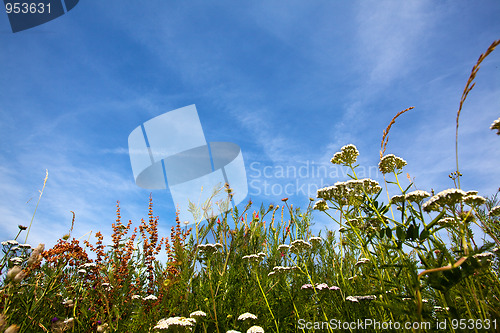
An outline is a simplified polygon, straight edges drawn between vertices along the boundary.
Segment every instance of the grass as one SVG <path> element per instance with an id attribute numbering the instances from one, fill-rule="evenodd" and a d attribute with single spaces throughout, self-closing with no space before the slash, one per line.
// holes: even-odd
<path id="1" fill-rule="evenodd" d="M 102 233 L 96 233 L 93 241 L 80 241 L 71 237 L 72 230 L 48 250 L 41 244 L 34 248 L 16 241 L 27 228 L 19 225 L 19 232 L 13 240 L 2 242 L 0 298 L 0 331 L 15 332 L 298 332 L 356 331 L 362 327 L 370 331 L 463 331 L 498 331 L 500 324 L 500 282 L 499 278 L 500 212 L 498 193 L 488 198 L 460 190 L 458 169 L 450 175 L 456 187 L 436 194 L 416 190 L 416 185 L 400 177 L 406 164 L 402 158 L 385 153 L 389 131 L 395 120 L 409 108 L 397 114 L 383 133 L 379 169 L 384 175 L 384 185 L 370 179 L 360 179 L 356 176 L 358 151 L 354 145 L 344 146 L 332 159 L 332 163 L 348 169 L 350 178 L 318 191 L 318 200 L 301 209 L 293 206 L 285 197 L 280 205 L 261 206 L 254 210 L 251 202 L 241 211 L 235 208 L 201 223 L 208 208 L 193 210 L 197 222 L 193 229 L 182 226 L 178 218 L 168 237 L 159 235 L 151 196 L 148 208 L 148 217 L 132 230 L 132 221 L 123 224 L 118 203 L 111 244 L 104 244 Z M 313 210 L 331 217 L 333 225 L 317 234 L 311 232 Z M 498 44 L 497 40 L 478 61 L 466 87 L 457 116 L 457 120 L 480 63 Z M 398 192 L 384 203 L 381 198 L 382 187 Z M 479 226 L 488 236 L 478 240 L 472 230 L 473 224 Z M 232 191 L 225 187 L 228 197 Z"/>

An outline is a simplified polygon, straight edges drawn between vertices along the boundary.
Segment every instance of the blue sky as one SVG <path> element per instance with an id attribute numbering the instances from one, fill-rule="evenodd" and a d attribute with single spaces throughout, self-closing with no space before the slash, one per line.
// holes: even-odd
<path id="1" fill-rule="evenodd" d="M 168 190 L 146 190 L 135 185 L 128 154 L 127 137 L 133 129 L 153 117 L 195 103 L 207 141 L 228 141 L 241 146 L 249 183 L 249 197 L 258 209 L 260 202 L 280 204 L 287 195 L 293 204 L 304 206 L 312 193 L 304 193 L 304 185 L 332 184 L 347 179 L 328 162 L 344 144 L 354 143 L 360 151 L 359 164 L 373 171 L 378 162 L 382 132 L 396 112 L 414 105 L 415 109 L 399 118 L 391 131 L 387 151 L 408 160 L 406 169 L 419 189 L 440 191 L 454 186 L 447 175 L 455 169 L 455 119 L 462 91 L 475 61 L 500 34 L 500 2 L 496 1 L 331 1 L 148 1 L 136 2 L 82 0 L 70 13 L 43 25 L 13 35 L 6 14 L 0 17 L 0 238 L 11 239 L 17 232 L 17 224 L 29 225 L 47 168 L 50 175 L 27 242 L 34 244 L 41 242 L 51 245 L 69 230 L 73 210 L 76 214 L 75 238 L 100 230 L 108 236 L 114 221 L 116 200 L 120 201 L 123 219 L 138 225 L 140 218 L 146 218 L 149 193 L 153 195 L 155 214 L 160 216 L 160 231 L 167 235 L 176 213 Z M 491 196 L 500 186 L 500 140 L 488 126 L 500 116 L 500 50 L 496 50 L 485 60 L 461 115 L 459 141 L 462 188 Z M 314 167 L 327 165 L 330 177 L 315 177 Z M 333 225 L 316 213 L 317 228 Z M 304 170 L 300 176 L 279 173 L 282 169 L 297 170 Z M 283 193 L 285 188 L 294 193 L 290 196 Z M 376 172 L 364 175 L 377 178 Z"/>

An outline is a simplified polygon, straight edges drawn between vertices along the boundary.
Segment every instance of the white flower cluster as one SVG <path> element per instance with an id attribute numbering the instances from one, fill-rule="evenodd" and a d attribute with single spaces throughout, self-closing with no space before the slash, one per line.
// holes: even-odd
<path id="1" fill-rule="evenodd" d="M 277 249 L 277 250 L 281 252 L 285 252 L 289 250 L 290 246 L 286 244 L 280 244 Z"/>
<path id="2" fill-rule="evenodd" d="M 381 189 L 378 182 L 369 178 L 363 178 L 365 179 L 351 180 L 344 182 L 338 182 L 331 186 L 323 188 L 317 190 L 317 197 L 321 199 L 335 201 L 344 205 L 348 205 L 357 202 L 363 198 L 364 194 L 371 195 L 378 193 Z"/>
<path id="3" fill-rule="evenodd" d="M 446 217 L 441 219 L 436 223 L 441 226 L 447 226 L 451 225 L 455 223 L 455 219 L 451 217 Z"/>
<path id="4" fill-rule="evenodd" d="M 453 189 L 448 189 L 440 192 L 429 199 L 422 207 L 426 212 L 434 211 L 438 211 L 440 207 L 444 207 L 445 205 L 452 206 L 461 201 L 466 194 L 467 193 L 460 189 L 451 188 Z"/>
<path id="5" fill-rule="evenodd" d="M 425 198 L 429 197 L 430 195 L 428 192 L 420 190 L 416 190 L 408 193 L 407 194 L 395 195 L 390 199 L 390 203 L 393 204 L 403 203 L 406 201 L 410 202 L 414 202 L 418 204 L 422 202 Z"/>
<path id="6" fill-rule="evenodd" d="M 495 130 L 496 128 L 497 132 L 497 135 L 500 135 L 500 117 L 494 121 L 490 127 L 491 130 Z"/>
<path id="7" fill-rule="evenodd" d="M 19 245 L 19 243 L 15 240 L 10 240 L 6 241 L 2 241 L 1 244 L 1 245 L 6 246 L 10 245 L 12 246 Z"/>
<path id="8" fill-rule="evenodd" d="M 250 319 L 256 320 L 257 318 L 257 316 L 248 312 L 241 314 L 238 318 L 238 320 L 243 321 Z"/>
<path id="9" fill-rule="evenodd" d="M 299 270 L 300 269 L 296 266 L 289 267 L 279 266 L 275 266 L 277 267 L 273 267 L 273 271 L 269 273 L 268 274 L 269 277 L 276 275 L 280 275 L 283 274 L 287 272 Z"/>
<path id="10" fill-rule="evenodd" d="M 314 210 L 325 211 L 329 209 L 327 202 L 324 200 L 320 200 L 316 201 L 313 207 Z"/>
<path id="11" fill-rule="evenodd" d="M 102 283 L 101 286 L 105 288 L 105 290 L 109 291 L 113 289 L 113 286 L 109 285 L 111 284 L 106 282 L 104 283 Z"/>
<path id="12" fill-rule="evenodd" d="M 70 308 L 74 306 L 74 301 L 71 299 L 65 298 L 62 303 L 62 305 L 67 306 L 65 307 L 70 307 Z"/>
<path id="13" fill-rule="evenodd" d="M 370 259 L 366 258 L 360 258 L 355 265 L 355 266 L 368 264 L 370 261 Z"/>
<path id="14" fill-rule="evenodd" d="M 435 313 L 436 312 L 442 312 L 449 311 L 449 307 L 434 306 Z"/>
<path id="15" fill-rule="evenodd" d="M 242 259 L 245 259 L 252 263 L 258 263 L 264 259 L 266 255 L 265 253 L 261 252 L 257 254 L 255 254 L 247 255 L 242 257 Z"/>
<path id="16" fill-rule="evenodd" d="M 356 162 L 357 158 L 359 155 L 359 153 L 357 149 L 352 143 L 348 145 L 342 147 L 340 152 L 335 153 L 332 159 L 331 158 L 331 163 L 336 164 L 348 166 L 353 164 Z"/>
<path id="17" fill-rule="evenodd" d="M 96 263 L 90 262 L 79 266 L 79 268 L 78 273 L 82 274 L 86 274 L 88 269 L 97 267 Z"/>
<path id="18" fill-rule="evenodd" d="M 487 200 L 483 197 L 478 195 L 469 195 L 464 198 L 464 201 L 467 205 L 472 206 L 479 206 L 483 205 L 486 201 Z"/>
<path id="19" fill-rule="evenodd" d="M 364 296 L 348 296 L 346 299 L 346 301 L 355 302 L 353 303 L 358 303 L 361 301 L 368 301 L 375 300 L 377 297 L 374 295 L 368 295 Z"/>
<path id="20" fill-rule="evenodd" d="M 473 257 L 479 261 L 481 265 L 486 265 L 488 264 L 493 260 L 494 254 L 490 252 L 483 252 L 485 253 L 481 253 L 473 255 Z"/>
<path id="21" fill-rule="evenodd" d="M 254 325 L 255 326 L 250 327 L 247 331 L 247 333 L 264 333 L 264 329 L 262 327 Z"/>
<path id="22" fill-rule="evenodd" d="M 320 284 L 316 284 L 315 288 L 314 286 L 310 284 L 306 284 L 302 285 L 301 289 L 304 290 L 310 289 L 323 290 L 331 290 L 336 291 L 341 289 L 337 286 L 333 286 L 329 287 L 326 283 L 322 283 Z"/>
<path id="23" fill-rule="evenodd" d="M 416 190 L 408 193 L 405 195 L 405 199 L 410 202 L 420 203 L 422 200 L 430 196 L 430 195 L 428 192 L 420 190 Z"/>
<path id="24" fill-rule="evenodd" d="M 323 240 L 321 237 L 320 237 L 314 236 L 316 237 L 310 237 L 308 241 L 313 245 L 311 246 L 315 246 L 320 245 Z"/>
<path id="25" fill-rule="evenodd" d="M 97 326 L 97 332 L 100 333 L 107 333 L 109 332 L 108 330 L 108 326 L 110 326 L 106 323 L 104 323 L 102 324 Z"/>
<path id="26" fill-rule="evenodd" d="M 329 288 L 327 284 L 325 283 L 320 283 L 322 284 L 317 284 L 315 288 L 316 289 L 321 291 L 322 290 L 329 290 Z"/>
<path id="27" fill-rule="evenodd" d="M 492 208 L 488 214 L 490 216 L 500 216 L 500 206 L 496 206 Z"/>
<path id="28" fill-rule="evenodd" d="M 191 318 L 197 318 L 206 317 L 206 313 L 202 311 L 194 311 L 196 312 L 192 312 L 190 315 Z"/>
<path id="29" fill-rule="evenodd" d="M 400 170 L 405 166 L 407 165 L 407 162 L 403 159 L 392 154 L 388 154 L 381 158 L 380 162 L 379 163 L 379 170 L 384 174 L 395 172 L 396 170 Z"/>
<path id="30" fill-rule="evenodd" d="M 402 203 L 404 202 L 406 198 L 405 195 L 393 195 L 395 196 L 391 197 L 390 202 L 391 204 L 395 204 Z"/>
<path id="31" fill-rule="evenodd" d="M 155 296 L 153 295 L 149 295 L 143 298 L 143 300 L 145 300 L 149 301 L 149 300 L 153 301 L 159 299 Z"/>
<path id="32" fill-rule="evenodd" d="M 20 266 L 22 264 L 23 260 L 21 257 L 13 257 L 15 258 L 11 258 L 10 260 L 14 265 L 18 265 Z"/>
<path id="33" fill-rule="evenodd" d="M 350 227 L 355 227 L 360 225 L 360 222 L 362 222 L 362 219 L 360 218 L 353 218 L 348 220 L 347 221 L 347 225 L 352 226 Z"/>
<path id="34" fill-rule="evenodd" d="M 427 212 L 434 211 L 439 211 L 441 207 L 445 207 L 446 206 L 451 207 L 458 203 L 463 201 L 469 205 L 480 205 L 487 201 L 486 199 L 480 196 L 476 195 L 478 191 L 472 191 L 466 192 L 460 189 L 453 188 L 442 191 L 437 194 L 433 196 L 426 202 L 422 206 L 423 210 Z"/>
<path id="35" fill-rule="evenodd" d="M 307 250 L 311 248 L 312 246 L 311 244 L 301 239 L 300 239 L 293 241 L 290 245 L 290 251 L 293 253 L 298 254 L 305 250 Z"/>
<path id="36" fill-rule="evenodd" d="M 181 327 L 189 329 L 190 331 L 193 329 L 191 328 L 195 326 L 196 321 L 194 318 L 176 317 L 172 317 L 165 319 L 161 319 L 157 323 L 154 329 L 161 329 L 159 330 L 173 328 L 177 327 Z"/>
<path id="37" fill-rule="evenodd" d="M 92 262 L 88 262 L 90 263 L 86 263 L 80 266 L 79 268 L 86 269 L 90 268 L 94 268 L 97 267 L 97 264 Z"/>
<path id="38" fill-rule="evenodd" d="M 222 248 L 223 247 L 222 244 L 218 243 L 214 243 L 216 244 L 200 244 L 197 246 L 199 251 L 209 255 L 216 253 L 218 250 L 218 248 Z"/>

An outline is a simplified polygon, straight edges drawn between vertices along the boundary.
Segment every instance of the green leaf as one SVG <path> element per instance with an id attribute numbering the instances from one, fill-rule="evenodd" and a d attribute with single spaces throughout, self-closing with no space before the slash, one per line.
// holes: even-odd
<path id="1" fill-rule="evenodd" d="M 406 236 L 403 229 L 399 224 L 396 228 L 396 234 L 397 238 L 401 241 L 404 241 L 406 237 L 404 236 Z"/>
<path id="2" fill-rule="evenodd" d="M 423 241 L 427 239 L 430 233 L 429 232 L 427 229 L 424 229 L 420 234 L 420 238 L 419 236 L 420 241 Z"/>
<path id="3" fill-rule="evenodd" d="M 414 236 L 413 238 L 415 226 L 412 223 L 408 228 L 406 232 L 406 239 L 409 240 L 414 240 Z"/>
<path id="4" fill-rule="evenodd" d="M 419 227 L 420 227 L 419 225 L 415 225 L 413 230 L 413 234 L 412 237 L 414 240 L 418 239 L 419 235 Z"/>
<path id="5" fill-rule="evenodd" d="M 431 228 L 444 216 L 445 212 L 444 209 L 440 214 L 425 227 L 426 230 L 429 230 Z"/>

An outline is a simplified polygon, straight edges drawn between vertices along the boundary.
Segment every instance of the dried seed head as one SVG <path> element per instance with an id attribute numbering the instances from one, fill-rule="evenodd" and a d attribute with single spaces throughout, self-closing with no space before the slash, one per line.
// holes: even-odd
<path id="1" fill-rule="evenodd" d="M 22 268 L 19 266 L 15 266 L 10 269 L 9 270 L 7 274 L 7 278 L 13 280 L 17 274 L 21 272 Z"/>
<path id="2" fill-rule="evenodd" d="M 16 325 L 17 324 L 13 324 L 9 326 L 4 332 L 5 333 L 16 333 L 20 330 L 20 326 Z"/>

